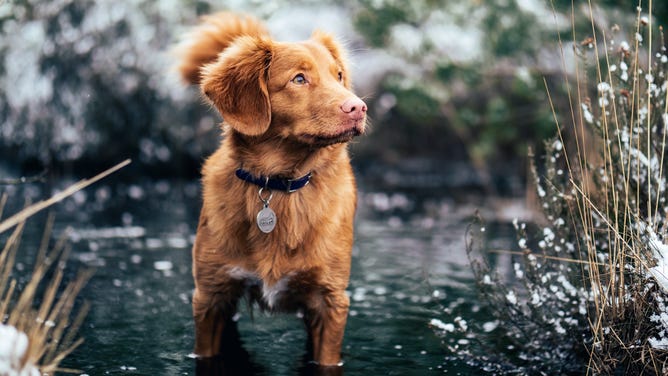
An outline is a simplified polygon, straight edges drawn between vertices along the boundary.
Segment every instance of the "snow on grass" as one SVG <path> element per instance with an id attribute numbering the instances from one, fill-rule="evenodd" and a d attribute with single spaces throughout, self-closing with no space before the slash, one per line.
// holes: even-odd
<path id="1" fill-rule="evenodd" d="M 444 332 L 454 332 L 455 330 L 455 325 L 451 323 L 445 323 L 439 319 L 433 318 L 429 323 L 430 326 L 434 327 L 443 331 Z"/>
<path id="2" fill-rule="evenodd" d="M 665 244 L 652 229 L 648 227 L 646 230 L 648 234 L 648 243 L 656 262 L 655 266 L 649 268 L 649 272 L 663 290 L 668 292 L 668 244 Z"/>
<path id="3" fill-rule="evenodd" d="M 39 376 L 40 372 L 35 366 L 29 363 L 24 364 L 23 359 L 25 358 L 29 343 L 28 337 L 25 333 L 18 331 L 15 327 L 7 325 L 0 324 L 0 375 L 15 376 Z"/>

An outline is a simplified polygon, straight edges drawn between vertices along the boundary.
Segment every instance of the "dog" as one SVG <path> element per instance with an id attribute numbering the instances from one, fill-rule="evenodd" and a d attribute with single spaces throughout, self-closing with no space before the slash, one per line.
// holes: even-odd
<path id="1" fill-rule="evenodd" d="M 209 358 L 225 351 L 221 346 L 221 336 L 237 311 L 239 299 L 245 297 L 265 310 L 275 312 L 302 312 L 307 331 L 312 361 L 321 366 L 341 365 L 341 349 L 349 306 L 346 290 L 349 282 L 354 218 L 356 210 L 356 184 L 350 162 L 347 144 L 355 137 L 365 133 L 367 105 L 351 89 L 350 72 L 343 47 L 328 33 L 316 30 L 308 40 L 290 43 L 274 41 L 261 23 L 251 16 L 228 13 L 218 13 L 204 17 L 177 48 L 179 73 L 189 83 L 199 85 L 204 96 L 222 115 L 223 140 L 220 146 L 204 163 L 202 170 L 203 202 L 192 253 L 195 288 L 192 304 L 195 326 L 195 354 Z"/>

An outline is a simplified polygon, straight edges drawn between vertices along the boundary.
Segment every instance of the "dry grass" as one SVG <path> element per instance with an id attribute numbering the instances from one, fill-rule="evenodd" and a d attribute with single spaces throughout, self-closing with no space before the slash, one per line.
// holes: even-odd
<path id="1" fill-rule="evenodd" d="M 660 62 L 667 54 L 664 48 L 655 49 L 652 44 L 656 37 L 652 17 L 644 17 L 639 4 L 635 29 L 630 33 L 634 42 L 626 44 L 614 40 L 618 27 L 607 30 L 600 28 L 594 20 L 594 8 L 590 2 L 588 7 L 592 30 L 580 39 L 573 28 L 573 39 L 577 54 L 583 59 L 576 61 L 575 86 L 568 89 L 571 108 L 569 129 L 558 123 L 560 141 L 565 145 L 564 134 L 576 135 L 564 150 L 569 179 L 561 194 L 570 198 L 569 210 L 577 236 L 581 239 L 579 253 L 586 263 L 581 269 L 581 277 L 590 291 L 592 304 L 587 313 L 592 339 L 589 348 L 588 374 L 612 374 L 621 369 L 634 374 L 665 374 L 668 357 L 665 349 L 653 346 L 650 341 L 661 333 L 650 317 L 660 314 L 665 293 L 651 276 L 650 269 L 657 264 L 649 240 L 658 233 L 662 239 L 666 231 L 666 201 L 664 167 L 664 153 L 666 149 L 666 114 L 668 107 L 665 62 Z M 595 155 L 586 145 L 587 127 L 596 132 Z M 596 87 L 596 97 L 592 100 L 588 94 L 591 87 Z M 594 60 L 593 76 L 586 63 Z M 659 40 L 663 46 L 662 31 Z"/>
<path id="2" fill-rule="evenodd" d="M 501 329 L 502 343 L 512 345 L 513 352 L 504 351 L 491 362 L 501 373 L 570 374 L 617 375 L 668 375 L 668 274 L 668 219 L 668 182 L 665 163 L 668 132 L 668 58 L 663 33 L 639 8 L 633 29 L 626 32 L 616 25 L 608 29 L 595 20 L 596 8 L 589 2 L 580 9 L 588 10 L 591 29 L 580 35 L 573 26 L 571 45 L 575 52 L 575 70 L 565 81 L 569 109 L 564 116 L 552 107 L 559 137 L 547 143 L 543 168 L 532 170 L 536 178 L 537 196 L 546 219 L 539 228 L 516 223 L 520 252 L 505 252 L 512 260 L 511 280 L 497 276 L 487 259 L 480 260 L 472 253 L 472 263 L 484 302 Z M 481 234 L 472 232 L 468 245 L 469 251 L 477 250 L 473 240 Z M 567 66 L 565 48 L 560 39 L 565 70 Z M 545 85 L 552 104 L 551 88 Z M 575 25 L 575 9 L 570 22 Z M 474 359 L 490 359 L 487 354 Z M 488 354 L 499 349 L 486 349 Z"/>
<path id="3" fill-rule="evenodd" d="M 73 370 L 59 368 L 60 362 L 82 343 L 83 339 L 77 337 L 77 332 L 88 310 L 86 302 L 75 310 L 75 299 L 91 275 L 90 271 L 80 272 L 74 280 L 65 284 L 65 263 L 70 252 L 64 235 L 49 249 L 53 220 L 52 216 L 48 220 L 30 279 L 19 292 L 17 279 L 11 277 L 24 228 L 27 219 L 36 213 L 120 169 L 128 164 L 128 160 L 94 177 L 75 184 L 47 200 L 33 204 L 16 214 L 0 222 L 0 233 L 14 228 L 0 254 L 0 323 L 14 328 L 28 337 L 28 346 L 15 370 L 29 370 L 37 368 L 41 374 L 54 374 L 58 372 L 77 372 Z M 8 198 L 4 195 L 0 200 L 0 218 Z"/>

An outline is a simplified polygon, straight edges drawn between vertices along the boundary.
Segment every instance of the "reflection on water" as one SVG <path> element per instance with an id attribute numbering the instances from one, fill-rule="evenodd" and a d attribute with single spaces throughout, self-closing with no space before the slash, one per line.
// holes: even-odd
<path id="1" fill-rule="evenodd" d="M 57 206 L 57 233 L 67 225 L 74 227 L 69 234 L 73 246 L 72 263 L 95 268 L 96 274 L 80 296 L 93 306 L 80 333 L 86 341 L 62 364 L 90 375 L 119 374 L 164 375 L 224 374 L 290 375 L 323 373 L 305 362 L 306 336 L 301 319 L 292 315 L 266 315 L 256 310 L 253 318 L 243 309 L 227 338 L 229 351 L 224 357 L 197 361 L 192 357 L 193 329 L 190 307 L 193 286 L 190 267 L 190 251 L 199 212 L 196 183 L 181 187 L 163 187 L 155 194 L 155 187 L 141 188 L 141 197 L 128 196 L 118 201 L 111 200 L 116 188 L 104 187 L 86 197 L 74 198 Z M 428 325 L 435 318 L 451 323 L 457 315 L 475 316 L 479 310 L 463 243 L 466 225 L 474 209 L 434 198 L 400 194 L 368 193 L 361 195 L 356 226 L 356 239 L 349 291 L 351 306 L 343 349 L 345 374 L 421 375 L 433 373 L 477 374 L 476 370 L 455 361 L 446 361 L 444 346 L 456 344 L 457 338 L 439 338 Z M 36 248 L 40 219 L 36 218 L 24 241 L 24 249 Z M 24 274 L 30 269 L 31 251 L 23 253 Z M 92 208 L 101 197 L 108 201 L 103 210 Z M 133 186 L 135 196 L 140 188 Z"/>

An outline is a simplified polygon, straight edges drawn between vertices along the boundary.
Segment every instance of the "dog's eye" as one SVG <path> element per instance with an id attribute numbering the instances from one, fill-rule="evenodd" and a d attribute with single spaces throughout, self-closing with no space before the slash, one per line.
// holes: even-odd
<path id="1" fill-rule="evenodd" d="M 343 73 L 344 72 L 340 71 L 338 73 L 338 80 L 341 82 L 343 82 Z"/>
<path id="2" fill-rule="evenodd" d="M 291 80 L 294 84 L 299 85 L 303 85 L 307 83 L 307 81 L 305 77 L 302 73 L 299 73 Z"/>

